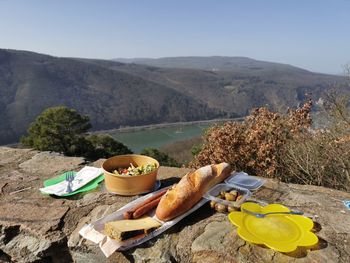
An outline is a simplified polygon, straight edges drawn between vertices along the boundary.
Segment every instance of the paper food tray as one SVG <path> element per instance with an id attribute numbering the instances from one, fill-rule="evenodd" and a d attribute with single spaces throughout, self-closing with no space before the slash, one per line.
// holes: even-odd
<path id="1" fill-rule="evenodd" d="M 126 250 L 141 244 L 159 235 L 174 225 L 182 219 L 193 212 L 199 208 L 207 202 L 207 200 L 203 198 L 193 207 L 185 213 L 177 217 L 170 221 L 164 222 L 159 220 L 155 215 L 155 209 L 148 215 L 160 222 L 162 225 L 158 228 L 147 235 L 143 237 L 136 239 L 130 239 L 125 241 L 119 242 L 115 240 L 104 234 L 104 224 L 111 221 L 121 220 L 125 218 L 123 218 L 123 213 L 129 210 L 133 207 L 137 205 L 152 196 L 165 189 L 170 188 L 169 186 L 147 195 L 139 198 L 129 203 L 110 215 L 103 217 L 92 223 L 84 226 L 79 232 L 81 236 L 99 245 L 100 248 L 106 257 L 108 257 L 116 251 L 121 251 Z"/>

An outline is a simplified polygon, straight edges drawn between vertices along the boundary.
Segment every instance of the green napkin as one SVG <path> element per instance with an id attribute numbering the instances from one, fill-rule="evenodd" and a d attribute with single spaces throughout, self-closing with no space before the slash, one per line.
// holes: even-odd
<path id="1" fill-rule="evenodd" d="M 69 196 L 74 195 L 78 193 L 89 191 L 95 189 L 98 185 L 98 184 L 104 180 L 104 175 L 102 174 L 96 178 L 80 188 L 75 191 L 66 194 L 61 196 Z M 43 183 L 45 187 L 53 185 L 61 182 L 65 180 L 67 171 L 61 175 L 57 177 L 48 179 L 43 182 L 45 183 Z M 76 174 L 76 172 L 73 173 Z"/>

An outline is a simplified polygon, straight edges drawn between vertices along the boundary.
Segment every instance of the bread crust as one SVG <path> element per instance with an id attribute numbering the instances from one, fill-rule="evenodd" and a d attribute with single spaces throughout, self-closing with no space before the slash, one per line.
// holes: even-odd
<path id="1" fill-rule="evenodd" d="M 221 163 L 216 165 L 209 165 L 196 170 L 185 175 L 177 184 L 170 188 L 167 192 L 161 199 L 156 210 L 156 214 L 157 218 L 163 221 L 168 221 L 184 213 L 192 208 L 196 203 L 200 201 L 204 193 L 208 191 L 210 188 L 226 179 L 231 174 L 231 168 L 229 164 L 225 163 Z"/>

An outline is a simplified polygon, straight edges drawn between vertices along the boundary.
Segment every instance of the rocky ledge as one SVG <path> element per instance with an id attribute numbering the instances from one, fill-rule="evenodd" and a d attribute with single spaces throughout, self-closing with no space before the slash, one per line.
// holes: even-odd
<path id="1" fill-rule="evenodd" d="M 225 214 L 214 213 L 207 204 L 158 237 L 138 247 L 125 252 L 116 252 L 107 259 L 95 244 L 81 238 L 78 232 L 83 225 L 115 211 L 136 197 L 122 197 L 108 194 L 102 185 L 94 191 L 69 198 L 56 198 L 40 194 L 39 190 L 44 180 L 58 175 L 67 170 L 79 170 L 86 164 L 83 158 L 67 157 L 54 153 L 33 151 L 29 149 L 0 148 L 0 262 L 198 262 L 350 262 L 350 211 L 343 205 L 342 200 L 350 199 L 350 194 L 322 187 L 288 184 L 268 179 L 264 187 L 255 194 L 255 198 L 270 203 L 281 203 L 294 209 L 303 211 L 311 216 L 315 223 L 315 232 L 321 242 L 309 249 L 299 248 L 292 253 L 279 253 L 265 247 L 244 242 L 237 234 L 236 228 L 230 224 Z M 177 182 L 189 169 L 161 167 L 159 177 L 163 186 Z M 99 167 L 102 160 L 88 165 Z"/>

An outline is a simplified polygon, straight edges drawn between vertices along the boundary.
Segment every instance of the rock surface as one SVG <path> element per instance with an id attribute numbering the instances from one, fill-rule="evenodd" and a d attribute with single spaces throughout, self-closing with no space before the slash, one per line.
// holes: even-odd
<path id="1" fill-rule="evenodd" d="M 83 225 L 115 211 L 136 197 L 123 197 L 108 194 L 102 184 L 96 190 L 68 198 L 57 198 L 41 195 L 39 190 L 44 180 L 58 175 L 67 170 L 79 170 L 85 165 L 84 158 L 65 157 L 55 153 L 39 152 L 26 149 L 15 149 L 0 146 L 0 262 L 171 262 L 350 262 L 350 211 L 343 205 L 342 200 L 350 200 L 350 194 L 321 187 L 287 184 L 268 179 L 263 188 L 254 194 L 254 198 L 270 203 L 281 203 L 295 210 L 302 210 L 315 221 L 315 232 L 321 241 L 312 248 L 299 248 L 291 253 L 280 253 L 264 247 L 246 242 L 239 237 L 235 227 L 230 224 L 225 214 L 214 213 L 207 204 L 161 235 L 138 247 L 124 252 L 115 252 L 110 258 L 105 258 L 98 246 L 81 238 L 78 232 Z M 171 185 L 190 170 L 184 168 L 176 168 L 160 167 L 159 178 L 163 186 Z M 103 159 L 89 165 L 99 167 Z"/>

